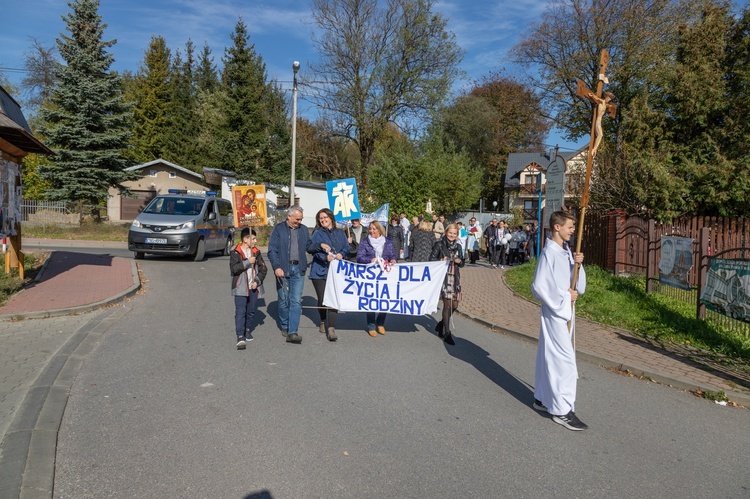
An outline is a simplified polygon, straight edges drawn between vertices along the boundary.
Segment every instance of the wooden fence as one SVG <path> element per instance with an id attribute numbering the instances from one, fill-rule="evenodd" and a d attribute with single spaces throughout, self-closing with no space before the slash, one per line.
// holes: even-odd
<path id="1" fill-rule="evenodd" d="M 586 219 L 581 249 L 586 255 L 586 261 L 606 269 L 618 275 L 640 274 L 646 276 L 646 291 L 662 293 L 696 305 L 696 317 L 717 322 L 734 331 L 750 335 L 750 324 L 706 310 L 699 298 L 700 291 L 706 282 L 706 275 L 710 258 L 739 259 L 750 259 L 750 220 L 741 218 L 705 217 L 682 217 L 665 224 L 639 217 L 628 216 L 620 212 L 605 214 L 588 213 Z M 693 263 L 687 275 L 691 290 L 682 290 L 660 283 L 658 266 L 660 257 L 662 236 L 677 236 L 693 239 Z"/>

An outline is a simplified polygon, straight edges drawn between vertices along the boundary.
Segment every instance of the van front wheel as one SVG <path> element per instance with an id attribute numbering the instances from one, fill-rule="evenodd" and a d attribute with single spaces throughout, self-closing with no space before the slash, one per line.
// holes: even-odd
<path id="1" fill-rule="evenodd" d="M 203 260 L 205 256 L 205 241 L 202 239 L 200 239 L 197 244 L 196 253 L 195 251 L 194 257 L 194 261 L 203 261 Z"/>
<path id="2" fill-rule="evenodd" d="M 139 260 L 144 259 L 145 255 L 145 253 L 136 251 L 135 253 L 134 251 L 134 259 Z"/>

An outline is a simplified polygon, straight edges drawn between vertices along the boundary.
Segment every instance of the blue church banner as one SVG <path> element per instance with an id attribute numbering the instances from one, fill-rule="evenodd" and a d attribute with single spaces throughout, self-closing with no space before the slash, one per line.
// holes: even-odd
<path id="1" fill-rule="evenodd" d="M 328 195 L 329 207 L 333 213 L 336 221 L 341 222 L 353 219 L 361 218 L 356 182 L 354 178 L 335 180 L 326 182 L 327 193 Z"/>

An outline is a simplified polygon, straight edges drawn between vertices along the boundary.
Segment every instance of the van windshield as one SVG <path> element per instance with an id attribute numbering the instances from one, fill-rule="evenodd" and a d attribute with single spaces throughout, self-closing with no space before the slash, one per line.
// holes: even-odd
<path id="1" fill-rule="evenodd" d="M 197 199 L 193 199 L 178 197 L 157 197 L 144 209 L 143 213 L 174 215 L 196 215 L 200 213 L 205 200 Z"/>

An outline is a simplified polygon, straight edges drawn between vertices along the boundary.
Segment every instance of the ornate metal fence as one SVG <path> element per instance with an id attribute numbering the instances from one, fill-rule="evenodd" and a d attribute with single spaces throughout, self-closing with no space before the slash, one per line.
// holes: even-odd
<path id="1" fill-rule="evenodd" d="M 629 217 L 620 211 L 607 214 L 588 214 L 584 228 L 582 249 L 586 255 L 586 261 L 611 271 L 618 275 L 640 274 L 646 277 L 646 292 L 663 294 L 696 306 L 696 317 L 718 323 L 730 330 L 750 336 L 750 324 L 707 310 L 700 301 L 700 292 L 706 281 L 706 273 L 710 258 L 740 259 L 750 257 L 750 220 L 742 218 L 707 217 L 682 217 L 665 224 L 639 217 Z M 683 290 L 660 283 L 658 265 L 661 252 L 661 236 L 677 236 L 693 239 L 693 261 L 686 277 L 691 289 Z"/>

